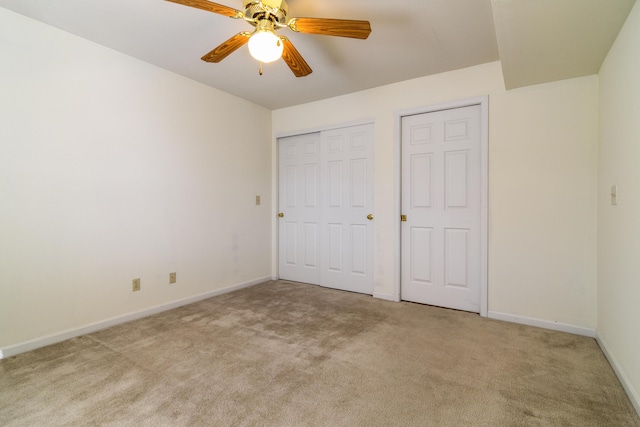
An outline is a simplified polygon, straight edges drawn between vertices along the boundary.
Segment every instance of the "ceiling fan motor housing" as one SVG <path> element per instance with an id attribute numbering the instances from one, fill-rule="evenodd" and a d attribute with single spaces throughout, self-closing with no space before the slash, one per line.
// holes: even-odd
<path id="1" fill-rule="evenodd" d="M 244 13 L 246 18 L 257 21 L 266 19 L 286 25 L 287 19 L 288 7 L 285 0 L 244 0 L 243 4 L 245 11 Z"/>

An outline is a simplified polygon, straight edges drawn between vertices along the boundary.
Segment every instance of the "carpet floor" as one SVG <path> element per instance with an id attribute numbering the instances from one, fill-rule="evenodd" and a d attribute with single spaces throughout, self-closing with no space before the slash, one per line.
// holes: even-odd
<path id="1" fill-rule="evenodd" d="M 392 303 L 362 295 L 283 281 L 273 281 L 206 300 L 16 356 L 0 361 L 0 426 L 466 426 L 640 426 L 640 420 L 595 339 L 483 318 L 474 314 L 409 303 Z"/>

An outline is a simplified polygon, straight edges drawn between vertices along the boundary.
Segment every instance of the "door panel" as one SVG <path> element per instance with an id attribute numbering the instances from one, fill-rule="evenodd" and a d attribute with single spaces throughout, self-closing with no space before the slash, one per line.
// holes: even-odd
<path id="1" fill-rule="evenodd" d="M 412 208 L 430 208 L 432 204 L 432 197 L 433 191 L 432 184 L 433 180 L 432 175 L 432 170 L 433 156 L 430 154 L 420 154 L 411 156 L 411 171 L 412 175 L 411 180 L 412 184 L 411 191 L 411 197 L 410 204 Z"/>
<path id="2" fill-rule="evenodd" d="M 367 215 L 373 214 L 373 125 L 362 125 L 322 132 L 321 136 L 322 164 L 325 172 L 320 174 L 327 177 L 324 189 L 322 216 L 326 231 L 322 236 L 327 235 L 331 244 L 321 246 L 321 265 L 326 267 L 322 268 L 321 281 L 323 286 L 369 294 L 373 294 L 373 221 L 367 219 Z"/>
<path id="3" fill-rule="evenodd" d="M 319 265 L 319 256 L 318 251 L 319 247 L 318 230 L 318 224 L 314 223 L 304 223 L 305 247 L 303 252 L 304 256 L 304 264 L 305 268 L 310 268 L 317 269 Z"/>
<path id="4" fill-rule="evenodd" d="M 351 161 L 351 205 L 352 208 L 365 208 L 367 205 L 367 163 L 366 159 L 358 159 Z"/>
<path id="5" fill-rule="evenodd" d="M 328 236 L 329 240 L 328 245 L 325 246 L 329 254 L 327 268 L 330 272 L 343 273 L 343 229 L 342 224 L 327 224 L 328 230 Z"/>
<path id="6" fill-rule="evenodd" d="M 445 229 L 445 267 L 446 271 L 445 278 L 445 286 L 461 287 L 468 288 L 467 275 L 469 263 L 468 262 L 468 237 L 470 230 L 466 229 Z"/>
<path id="7" fill-rule="evenodd" d="M 481 162 L 480 105 L 402 117 L 402 213 L 407 216 L 407 221 L 402 223 L 401 240 L 401 299 L 476 312 L 480 311 L 481 203 Z"/>
<path id="8" fill-rule="evenodd" d="M 287 267 L 293 267 L 297 266 L 297 253 L 298 255 L 297 247 L 298 235 L 297 231 L 298 229 L 296 223 L 291 221 L 285 221 L 283 228 L 284 236 L 283 242 L 285 242 L 284 249 L 284 262 Z"/>
<path id="9" fill-rule="evenodd" d="M 351 244 L 352 242 L 351 251 L 351 272 L 353 275 L 366 276 L 367 272 L 367 249 L 368 245 L 367 238 L 367 227 L 362 225 L 351 225 Z"/>
<path id="10" fill-rule="evenodd" d="M 433 243 L 433 228 L 423 227 L 410 227 L 410 253 L 406 255 L 413 257 L 410 261 L 411 270 L 410 273 L 410 280 L 417 283 L 432 284 L 432 265 Z"/>
<path id="11" fill-rule="evenodd" d="M 457 152 L 448 152 L 445 156 L 445 169 L 446 173 L 445 184 L 445 209 L 464 208 L 468 207 L 467 199 L 468 177 L 468 151 L 459 151 Z"/>
<path id="12" fill-rule="evenodd" d="M 343 172 L 342 161 L 333 161 L 328 163 L 328 171 L 327 175 L 328 183 L 328 205 L 333 208 L 341 208 L 343 201 L 343 183 L 342 174 Z"/>
<path id="13" fill-rule="evenodd" d="M 320 284 L 320 246 L 319 202 L 320 192 L 319 188 L 320 172 L 320 135 L 315 133 L 279 139 L 279 163 L 280 167 L 279 188 L 279 211 L 285 215 L 279 222 L 279 276 L 284 279 L 315 284 Z"/>

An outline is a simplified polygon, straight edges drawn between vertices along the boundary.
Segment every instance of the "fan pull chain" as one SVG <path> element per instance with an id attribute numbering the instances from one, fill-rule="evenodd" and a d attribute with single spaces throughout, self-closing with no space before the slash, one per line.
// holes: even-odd
<path id="1" fill-rule="evenodd" d="M 262 62 L 260 62 L 259 65 L 259 74 L 262 75 L 263 75 Z"/>

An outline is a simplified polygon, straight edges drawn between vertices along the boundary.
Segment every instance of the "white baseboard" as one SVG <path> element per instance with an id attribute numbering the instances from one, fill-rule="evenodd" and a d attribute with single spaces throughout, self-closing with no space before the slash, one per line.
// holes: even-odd
<path id="1" fill-rule="evenodd" d="M 596 336 L 596 330 L 591 328 L 587 328 L 554 321 L 551 321 L 504 313 L 489 311 L 488 313 L 488 317 L 493 319 L 516 323 L 564 332 L 595 338 Z"/>
<path id="2" fill-rule="evenodd" d="M 394 296 L 390 294 L 383 293 L 374 291 L 372 296 L 375 298 L 385 300 L 394 302 L 398 302 Z"/>
<path id="3" fill-rule="evenodd" d="M 91 333 L 113 326 L 131 321 L 200 301 L 206 299 L 269 281 L 272 277 L 262 277 L 202 294 L 153 307 L 136 312 L 86 325 L 81 327 L 56 333 L 6 347 L 0 349 L 0 359 L 12 356 L 67 340 L 73 338 Z"/>
<path id="4" fill-rule="evenodd" d="M 628 396 L 638 415 L 640 415 L 640 395 L 634 388 L 624 371 L 617 360 L 610 351 L 606 343 L 598 333 L 596 339 L 602 351 L 612 367 Z"/>

